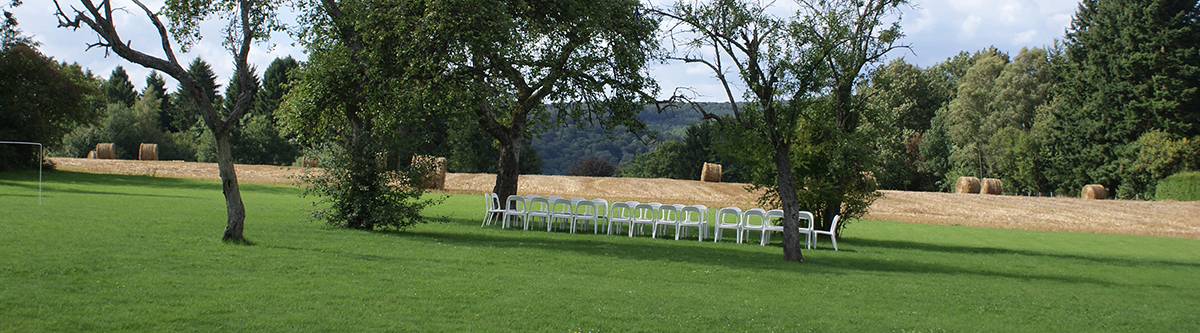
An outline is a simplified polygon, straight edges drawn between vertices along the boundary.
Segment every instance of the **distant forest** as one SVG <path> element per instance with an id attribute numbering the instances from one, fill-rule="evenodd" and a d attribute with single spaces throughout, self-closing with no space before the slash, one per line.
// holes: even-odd
<path id="1" fill-rule="evenodd" d="M 632 162 L 637 155 L 651 151 L 661 142 L 671 140 L 681 140 L 688 126 L 701 122 L 702 118 L 699 113 L 690 107 L 670 108 L 659 113 L 655 106 L 647 105 L 638 116 L 647 125 L 646 133 L 631 133 L 622 126 L 611 132 L 606 132 L 598 126 L 564 126 L 547 130 L 541 133 L 531 142 L 542 162 L 542 174 L 551 175 L 566 175 L 575 163 L 589 157 L 595 157 L 607 161 L 620 170 Z M 698 103 L 708 112 L 720 115 L 727 115 L 732 113 L 728 103 Z"/>

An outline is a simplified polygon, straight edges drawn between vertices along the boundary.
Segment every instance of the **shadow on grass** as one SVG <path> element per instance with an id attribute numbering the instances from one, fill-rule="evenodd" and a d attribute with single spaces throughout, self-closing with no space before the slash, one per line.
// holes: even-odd
<path id="1" fill-rule="evenodd" d="M 1186 267 L 1191 268 L 1200 268 L 1200 263 L 1195 263 L 1161 260 L 1140 260 L 1120 258 L 1050 253 L 1037 251 L 1008 249 L 988 247 L 953 246 L 949 245 L 930 244 L 908 241 L 890 240 L 855 239 L 853 241 L 856 245 L 899 250 L 917 250 L 931 252 L 977 255 L 1017 255 L 1033 257 L 1043 257 L 1094 262 L 1098 264 L 1131 267 L 1140 267 L 1149 264 Z"/>
<path id="2" fill-rule="evenodd" d="M 60 187 L 48 188 L 57 185 L 109 186 L 120 187 L 137 187 L 210 191 L 221 191 L 221 182 L 184 179 L 154 177 L 138 175 L 97 174 L 67 171 L 47 171 L 43 180 L 43 191 L 48 190 L 89 194 L 140 195 L 128 193 L 65 189 Z M 19 172 L 0 173 L 0 185 L 23 187 L 37 189 L 37 173 Z M 272 186 L 256 184 L 239 184 L 239 189 L 243 192 L 265 193 L 270 194 L 299 195 L 303 190 L 295 186 Z M 147 195 L 152 196 L 175 197 L 160 195 Z"/>
<path id="3" fill-rule="evenodd" d="M 165 195 L 167 194 L 147 194 L 122 192 L 85 190 L 76 188 L 65 188 L 58 186 L 43 186 L 42 190 L 43 194 L 64 193 L 69 193 L 95 195 L 114 195 L 127 196 L 150 197 L 179 198 L 200 198 L 195 196 Z M 37 184 L 19 183 L 0 180 L 0 186 L 22 187 L 32 191 L 37 191 L 39 188 Z M 37 195 L 28 195 L 32 197 Z M 1 195 L 9 195 L 7 194 L 0 194 Z"/>
<path id="4" fill-rule="evenodd" d="M 579 235 L 578 239 L 556 239 L 543 236 L 548 234 L 515 229 L 501 232 L 512 232 L 512 236 L 481 233 L 467 233 L 443 231 L 379 231 L 375 232 L 427 242 L 480 247 L 501 248 L 533 248 L 584 255 L 615 257 L 621 259 L 648 261 L 668 261 L 721 266 L 737 269 L 759 270 L 766 269 L 805 273 L 845 274 L 853 272 L 875 272 L 917 274 L 938 274 L 956 276 L 973 276 L 1090 284 L 1113 286 L 1118 284 L 1109 281 L 1079 276 L 1044 274 L 1029 274 L 955 266 L 935 263 L 881 258 L 864 258 L 860 256 L 846 256 L 826 257 L 814 260 L 811 256 L 805 263 L 799 264 L 784 261 L 781 254 L 773 255 L 758 251 L 733 249 L 708 242 L 663 240 L 650 240 L 637 244 L 621 241 L 608 235 Z M 855 246 L 879 246 L 868 244 L 859 244 L 852 241 Z M 453 223 L 461 223 L 469 221 L 457 219 Z"/>

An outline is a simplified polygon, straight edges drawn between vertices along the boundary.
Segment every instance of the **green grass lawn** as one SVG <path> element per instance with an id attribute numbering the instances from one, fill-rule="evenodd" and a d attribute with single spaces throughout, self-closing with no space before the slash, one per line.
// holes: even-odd
<path id="1" fill-rule="evenodd" d="M 0 173 L 0 331 L 581 331 L 1064 331 L 1200 331 L 1200 240 L 1152 237 L 1024 231 L 860 221 L 853 221 L 835 253 L 826 239 L 819 250 L 806 250 L 803 265 L 783 261 L 778 239 L 770 246 L 733 243 L 732 232 L 720 243 L 584 234 L 550 233 L 479 226 L 484 204 L 479 196 L 453 195 L 429 213 L 450 216 L 450 222 L 420 225 L 403 232 L 373 232 L 333 229 L 304 219 L 312 199 L 299 198 L 299 189 L 287 186 L 241 185 L 247 209 L 246 234 L 254 246 L 227 245 L 220 241 L 226 214 L 218 182 L 59 172 L 46 173 L 43 203 L 38 205 L 36 172 Z"/>

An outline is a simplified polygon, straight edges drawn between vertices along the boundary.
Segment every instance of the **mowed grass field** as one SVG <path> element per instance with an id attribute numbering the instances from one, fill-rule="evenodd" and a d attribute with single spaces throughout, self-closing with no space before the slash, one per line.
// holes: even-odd
<path id="1" fill-rule="evenodd" d="M 581 331 L 757 331 L 1088 331 L 1200 331 L 1200 240 L 1156 237 L 1010 230 L 853 220 L 834 252 L 826 238 L 818 250 L 806 250 L 803 264 L 783 262 L 778 238 L 769 246 L 733 243 L 732 232 L 720 243 L 599 235 L 479 227 L 484 203 L 478 195 L 453 195 L 427 213 L 449 217 L 449 222 L 420 225 L 403 232 L 375 232 L 334 229 L 305 219 L 312 200 L 300 197 L 298 187 L 242 184 L 247 211 L 246 234 L 255 246 L 226 245 L 219 240 L 226 217 L 219 182 L 78 173 L 46 172 L 42 204 L 38 204 L 37 172 L 0 173 L 0 330 L 18 332 L 55 331 Z"/>

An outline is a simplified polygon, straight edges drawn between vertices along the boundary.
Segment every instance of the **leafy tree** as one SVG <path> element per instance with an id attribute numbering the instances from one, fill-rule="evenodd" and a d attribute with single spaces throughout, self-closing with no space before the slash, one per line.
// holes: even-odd
<path id="1" fill-rule="evenodd" d="M 5 92 L 0 95 L 0 137 L 6 140 L 38 142 L 45 144 L 47 149 L 57 149 L 61 137 L 75 126 L 92 122 L 97 115 L 93 101 L 98 94 L 98 84 L 89 73 L 84 73 L 80 66 L 56 63 L 53 59 L 40 53 L 34 45 L 26 44 L 27 39 L 18 35 L 5 37 L 5 42 L 0 48 L 0 91 Z M 21 168 L 36 168 L 39 164 L 37 146 L 0 145 L 0 171 Z"/>
<path id="2" fill-rule="evenodd" d="M 1066 61 L 1061 64 L 1061 81 L 1055 89 L 1055 100 L 1045 123 L 1046 133 L 1040 140 L 1047 156 L 1046 181 L 1057 191 L 1076 191 L 1085 184 L 1098 183 L 1112 189 L 1124 184 L 1132 167 L 1126 164 L 1135 153 L 1129 145 L 1147 133 L 1157 130 L 1174 137 L 1187 138 L 1200 134 L 1200 73 L 1200 31 L 1195 31 L 1200 10 L 1195 1 L 1169 0 L 1090 0 L 1081 2 L 1064 39 Z M 1118 188 L 1116 192 L 1127 197 L 1142 190 Z"/>
<path id="3" fill-rule="evenodd" d="M 682 142 L 675 140 L 668 140 L 660 143 L 651 151 L 638 155 L 635 159 L 622 169 L 620 173 L 620 177 L 651 178 L 691 179 L 699 177 L 690 177 L 685 159 L 681 157 L 684 147 Z"/>
<path id="4" fill-rule="evenodd" d="M 127 107 L 131 107 L 136 102 L 138 95 L 129 79 L 127 74 L 123 67 L 117 66 L 112 72 L 109 79 L 100 87 L 108 103 L 119 103 Z"/>
<path id="5" fill-rule="evenodd" d="M 263 111 L 267 114 L 273 114 L 278 107 L 288 90 L 288 85 L 293 81 L 292 77 L 289 73 L 293 70 L 299 67 L 299 63 L 290 56 L 283 58 L 277 58 L 268 66 L 263 78 L 263 84 L 256 99 L 263 105 Z"/>
<path id="6" fill-rule="evenodd" d="M 166 110 L 170 106 L 169 95 L 167 94 L 166 83 L 162 76 L 156 71 L 152 71 L 150 75 L 146 77 L 146 87 L 141 95 L 153 95 L 159 102 L 159 108 L 160 128 L 164 129 L 168 128 L 170 122 L 169 118 L 165 119 L 162 118 L 167 117 Z"/>
<path id="7" fill-rule="evenodd" d="M 245 212 L 237 182 L 229 140 L 229 134 L 247 108 L 251 96 L 245 92 L 237 97 L 236 107 L 226 116 L 220 115 L 214 107 L 213 99 L 204 89 L 177 61 L 166 27 L 155 13 L 138 0 L 133 1 L 152 22 L 160 36 L 165 59 L 134 50 L 128 43 L 120 39 L 114 24 L 112 2 L 104 1 L 98 6 L 91 0 L 79 0 L 84 10 L 74 9 L 72 14 L 63 11 L 61 5 L 55 0 L 56 12 L 60 27 L 77 29 L 81 26 L 85 26 L 97 34 L 99 40 L 89 47 L 99 46 L 115 53 L 122 58 L 146 67 L 161 71 L 176 79 L 194 100 L 205 124 L 214 134 L 217 145 L 217 162 L 227 209 L 227 223 L 222 239 L 227 242 L 246 243 L 243 235 Z M 234 56 L 235 68 L 243 80 L 249 80 L 248 57 L 251 43 L 256 40 L 267 40 L 271 31 L 278 28 L 273 10 L 276 6 L 275 1 L 260 1 L 252 3 L 248 0 L 212 2 L 171 0 L 167 2 L 162 12 L 171 19 L 173 36 L 181 40 L 185 50 L 201 37 L 198 26 L 205 18 L 215 15 L 231 19 L 225 30 L 226 39 L 223 44 Z"/>
<path id="8" fill-rule="evenodd" d="M 823 83 L 824 96 L 813 104 L 802 109 L 801 132 L 796 143 L 802 153 L 799 159 L 806 162 L 799 165 L 802 177 L 798 179 L 797 186 L 808 189 L 801 193 L 800 201 L 815 212 L 818 219 L 816 228 L 830 230 L 834 216 L 841 215 L 843 221 L 863 216 L 879 194 L 869 174 L 873 168 L 876 152 L 870 150 L 873 132 L 861 130 L 860 125 L 880 116 L 867 107 L 867 96 L 854 90 L 866 79 L 871 68 L 880 62 L 888 52 L 904 47 L 895 43 L 902 36 L 898 19 L 899 7 L 908 4 L 903 0 L 875 0 L 869 1 L 845 0 L 841 1 L 800 1 L 807 14 L 795 33 L 810 40 L 820 48 L 816 59 L 822 66 L 817 76 Z M 839 228 L 849 224 L 840 222 Z"/>
<path id="9" fill-rule="evenodd" d="M 733 112 L 733 116 L 721 117 L 708 113 L 700 106 L 693 105 L 707 119 L 715 119 L 725 127 L 746 132 L 739 147 L 749 147 L 742 156 L 755 156 L 764 153 L 771 157 L 758 159 L 774 167 L 773 172 L 759 173 L 760 177 L 751 177 L 751 183 L 773 194 L 784 211 L 783 254 L 787 261 L 803 261 L 798 242 L 798 213 L 797 188 L 793 171 L 792 147 L 797 133 L 795 126 L 799 120 L 800 110 L 816 89 L 816 74 L 821 66 L 814 56 L 816 48 L 806 39 L 787 30 L 797 21 L 794 17 L 789 21 L 777 18 L 767 13 L 767 6 L 751 2 L 718 0 L 710 3 L 692 4 L 680 2 L 661 14 L 673 21 L 674 30 L 667 33 L 695 36 L 678 42 L 674 47 L 685 49 L 667 57 L 675 60 L 703 65 L 710 69 L 726 92 Z M 724 75 L 735 71 L 746 88 L 747 103 L 740 106 L 732 93 L 730 79 Z M 716 50 L 715 56 L 705 58 L 700 48 Z M 672 98 L 687 100 L 686 95 Z M 726 61 L 733 63 L 729 68 L 725 67 Z M 762 165 L 744 161 L 748 165 Z"/>
<path id="10" fill-rule="evenodd" d="M 879 115 L 878 121 L 868 122 L 863 130 L 876 131 L 880 168 L 875 174 L 881 188 L 905 190 L 934 190 L 939 179 L 920 164 L 927 159 L 921 155 L 919 147 L 930 130 L 932 120 L 939 108 L 949 101 L 949 94 L 936 83 L 933 73 L 907 63 L 901 57 L 873 71 L 868 85 L 861 90 L 867 98 L 868 108 Z"/>
<path id="11" fill-rule="evenodd" d="M 609 131 L 620 125 L 638 133 L 644 126 L 635 118 L 648 91 L 654 89 L 653 81 L 645 75 L 645 65 L 656 46 L 653 38 L 657 25 L 636 0 L 595 1 L 559 0 L 511 1 L 448 1 L 439 16 L 442 35 L 432 39 L 447 41 L 447 83 L 459 92 L 457 101 L 473 111 L 482 128 L 496 139 L 499 150 L 495 191 L 501 198 L 516 193 L 524 140 L 541 127 L 560 125 L 571 119 L 578 126 L 597 123 Z"/>
<path id="12" fill-rule="evenodd" d="M 359 229 L 386 227 L 401 229 L 424 221 L 418 213 L 433 201 L 419 199 L 422 193 L 418 185 L 428 166 L 416 166 L 406 170 L 378 169 L 377 157 L 397 146 L 408 149 L 424 144 L 406 137 L 406 130 L 439 119 L 431 113 L 441 109 L 432 102 L 425 106 L 425 91 L 417 85 L 427 63 L 421 60 L 442 53 L 426 48 L 426 43 L 441 43 L 437 40 L 423 40 L 416 34 L 426 26 L 427 14 L 436 13 L 436 8 L 425 2 L 404 0 L 372 2 L 324 0 L 319 3 L 304 3 L 300 38 L 309 51 L 309 60 L 300 68 L 291 72 L 297 78 L 275 115 L 285 126 L 285 132 L 308 144 L 327 147 L 334 159 L 324 162 L 326 173 L 310 179 L 306 193 L 320 195 L 327 208 L 314 211 L 313 216 L 333 225 Z"/>
<path id="13" fill-rule="evenodd" d="M 992 135 L 982 124 L 994 113 L 991 109 L 993 97 L 992 89 L 996 84 L 996 80 L 1009 61 L 1008 55 L 992 48 L 977 53 L 974 63 L 958 83 L 957 95 L 950 103 L 946 120 L 949 139 L 954 143 L 950 153 L 950 161 L 954 168 L 960 169 L 966 174 L 981 178 L 991 176 L 993 172 L 986 167 L 983 146 Z"/>

